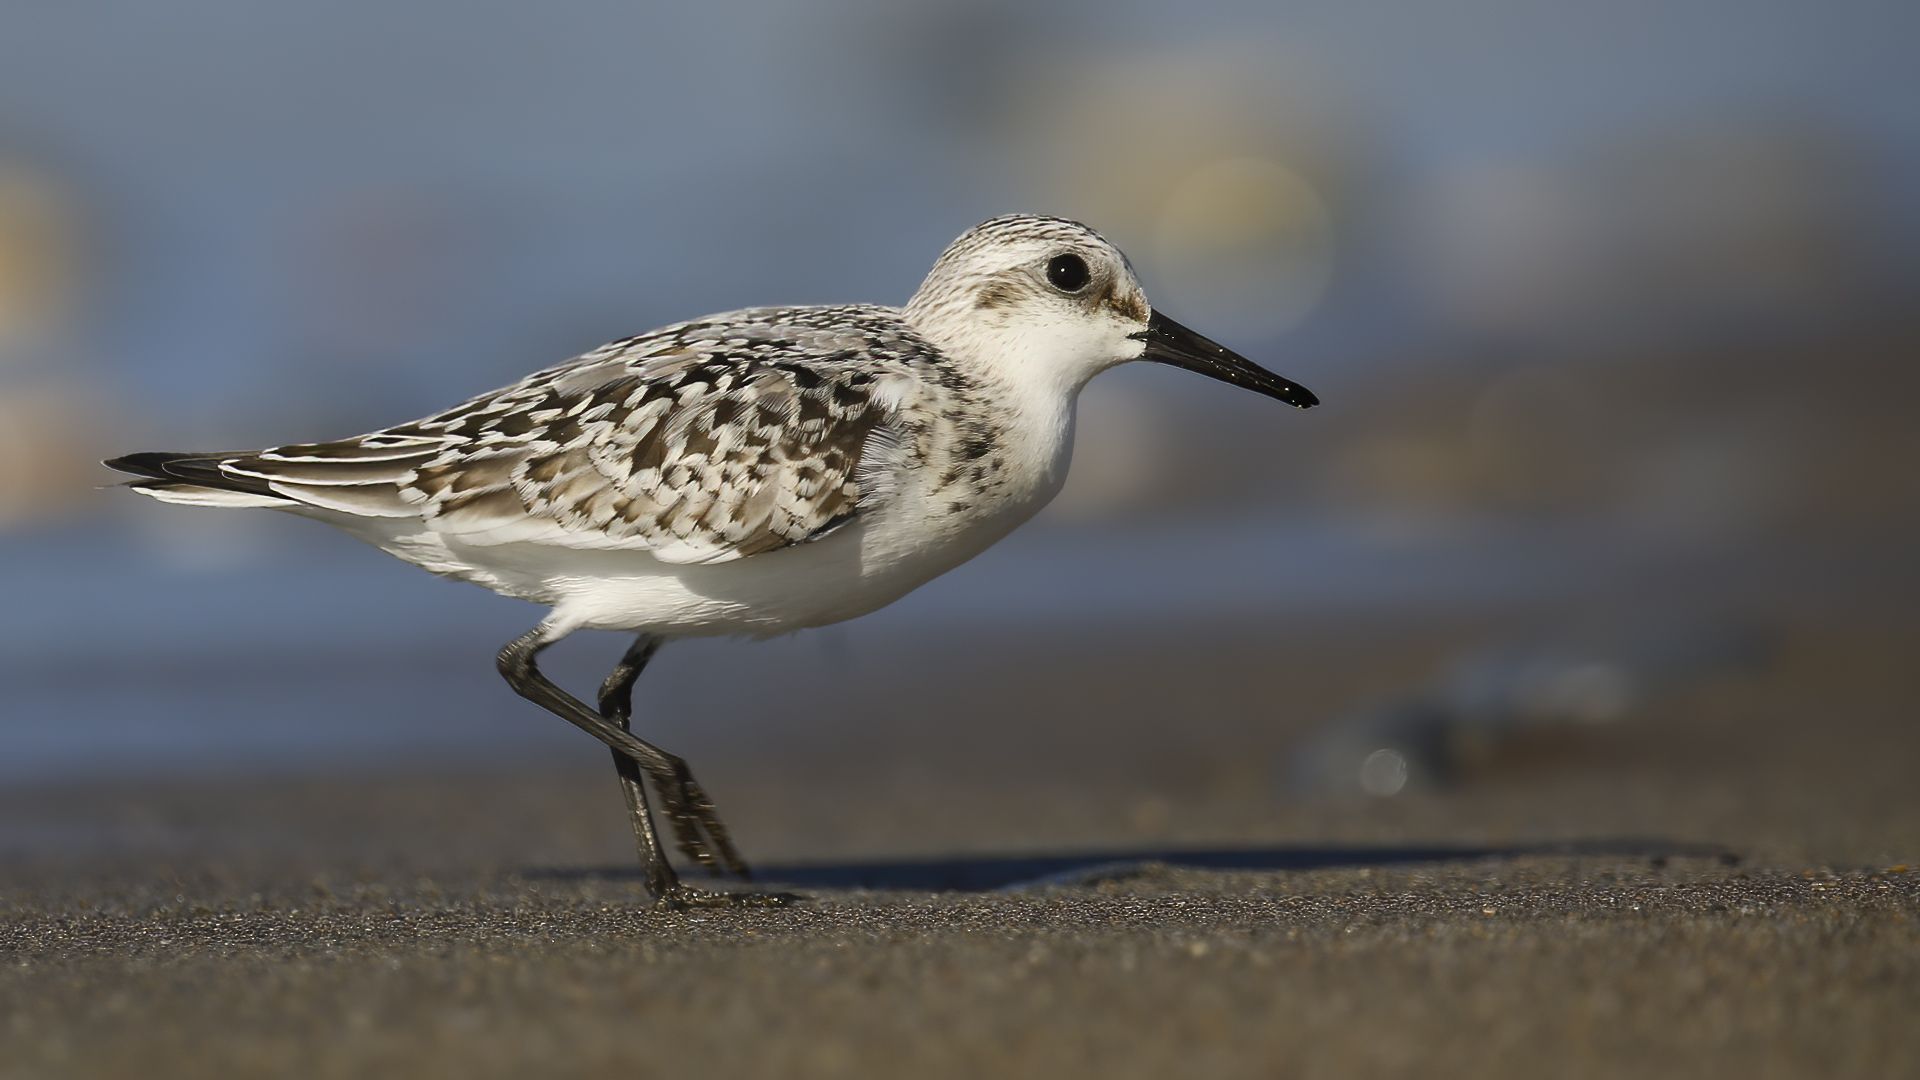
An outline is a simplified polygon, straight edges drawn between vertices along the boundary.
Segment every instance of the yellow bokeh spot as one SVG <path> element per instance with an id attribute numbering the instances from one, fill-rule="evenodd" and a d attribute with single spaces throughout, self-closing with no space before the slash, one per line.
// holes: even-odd
<path id="1" fill-rule="evenodd" d="M 76 260 L 71 209 L 64 192 L 36 172 L 0 163 L 0 347 L 54 333 L 65 321 L 69 313 Z"/>

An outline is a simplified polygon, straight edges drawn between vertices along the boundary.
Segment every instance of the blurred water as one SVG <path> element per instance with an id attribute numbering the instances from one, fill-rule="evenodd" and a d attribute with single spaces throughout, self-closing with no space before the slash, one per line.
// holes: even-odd
<path id="1" fill-rule="evenodd" d="M 0 539 L 0 593 L 9 597 L 0 625 L 0 783 L 82 774 L 146 774 L 252 767 L 295 770 L 343 764 L 405 764 L 592 752 L 580 735 L 511 695 L 492 670 L 493 651 L 541 617 L 540 609 L 429 575 L 305 522 L 286 523 L 312 532 L 270 531 L 290 547 L 224 567 L 187 568 L 122 523 Z M 1250 617 L 1274 622 L 1495 610 L 1589 594 L 1643 568 L 1596 544 L 1520 530 L 1475 530 L 1411 537 L 1353 523 L 1256 516 L 1195 528 L 1185 525 L 1038 527 L 1021 533 L 887 609 L 849 624 L 765 643 L 692 642 L 676 645 L 646 678 L 651 722 L 715 721 L 742 739 L 779 716 L 760 706 L 784 690 L 799 693 L 839 656 L 904 647 L 954 634 L 1015 635 L 1048 629 L 1139 624 L 1145 633 L 1196 619 Z M 582 687 L 597 680 L 619 646 L 608 634 L 593 646 L 557 649 L 550 670 Z"/>

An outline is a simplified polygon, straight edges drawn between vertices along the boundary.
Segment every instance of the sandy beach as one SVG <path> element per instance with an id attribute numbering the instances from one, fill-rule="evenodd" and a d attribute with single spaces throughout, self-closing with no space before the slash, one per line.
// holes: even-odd
<path id="1" fill-rule="evenodd" d="M 590 746 L 576 769 L 462 769 L 13 788 L 4 792 L 0 1076 L 530 1075 L 1019 1076 L 1899 1076 L 1920 1067 L 1920 807 L 1909 774 L 1920 753 L 1910 630 L 1809 620 L 1786 631 L 1766 671 L 1708 683 L 1609 725 L 1546 733 L 1500 750 L 1448 788 L 1362 802 L 1297 799 L 1275 789 L 1275 764 L 1317 718 L 1364 688 L 1414 682 L 1461 641 L 1460 628 L 1262 636 L 1243 626 L 1183 631 L 1184 649 L 1122 638 L 962 647 L 893 667 L 868 698 L 839 702 L 779 739 L 687 747 L 764 877 L 794 879 L 805 900 L 779 910 L 654 911 L 639 890 L 610 772 Z M 964 874 L 1017 860 L 1078 869 L 969 891 L 821 887 L 820 882 L 914 883 L 904 864 Z M 1200 850 L 1244 854 L 1239 870 L 1170 866 L 1167 854 Z M 913 723 L 881 707 L 904 685 L 936 703 Z"/>

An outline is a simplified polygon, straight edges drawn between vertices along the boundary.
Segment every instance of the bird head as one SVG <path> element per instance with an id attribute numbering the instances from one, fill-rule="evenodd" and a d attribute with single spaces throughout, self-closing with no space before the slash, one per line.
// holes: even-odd
<path id="1" fill-rule="evenodd" d="M 1178 366 L 1306 409 L 1319 402 L 1311 392 L 1178 323 L 1151 307 L 1124 254 L 1092 229 L 1065 219 L 1033 215 L 1009 215 L 989 220 L 963 234 L 945 250 L 904 310 L 909 322 L 950 354 L 973 358 L 994 368 L 1061 381 L 1075 391 L 1097 372 L 1128 361 L 1145 360 Z"/>

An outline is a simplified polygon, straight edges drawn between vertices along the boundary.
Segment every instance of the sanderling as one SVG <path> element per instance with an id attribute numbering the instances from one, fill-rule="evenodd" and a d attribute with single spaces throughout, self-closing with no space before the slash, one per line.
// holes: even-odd
<path id="1" fill-rule="evenodd" d="M 711 892 L 683 886 L 658 841 L 641 776 L 650 778 L 683 853 L 712 872 L 750 877 L 711 802 L 682 760 L 630 734 L 632 684 L 660 645 L 671 638 L 718 635 L 772 636 L 870 613 L 976 555 L 1033 515 L 1059 491 L 1068 468 L 1076 395 L 1094 374 L 1133 359 L 1169 363 L 1306 408 L 1314 395 L 1152 310 L 1122 253 L 1089 228 L 1064 219 L 1013 214 L 970 229 L 946 250 L 904 308 L 860 305 L 745 309 L 624 338 L 433 416 L 357 437 L 240 453 L 136 453 L 106 463 L 140 478 L 127 486 L 163 501 L 203 506 L 276 508 L 319 519 L 422 568 L 550 607 L 548 618 L 498 653 L 498 668 L 515 691 L 611 746 L 652 895 L 667 904 L 776 902 L 772 894 Z M 546 679 L 535 663 L 541 650 L 583 627 L 638 634 L 591 707 Z"/>

